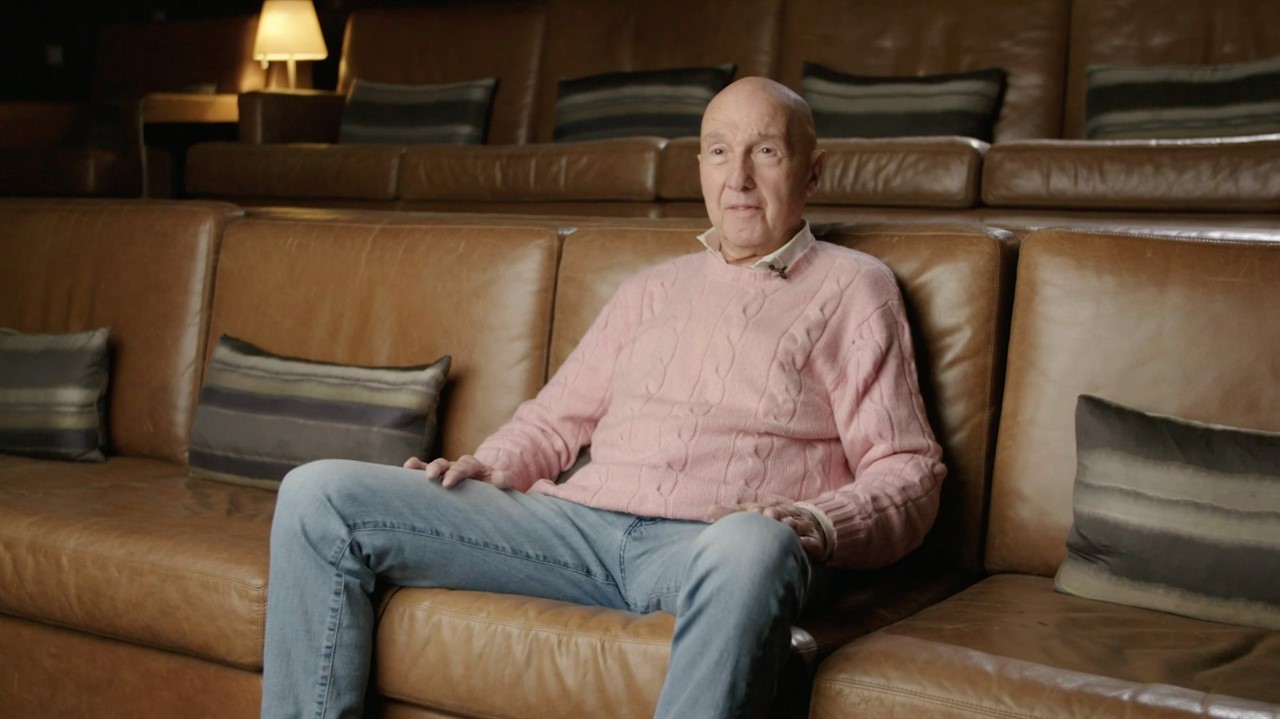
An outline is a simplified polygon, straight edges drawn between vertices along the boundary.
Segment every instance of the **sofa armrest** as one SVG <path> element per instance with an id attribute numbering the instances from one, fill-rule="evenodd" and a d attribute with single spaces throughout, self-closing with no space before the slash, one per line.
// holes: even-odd
<path id="1" fill-rule="evenodd" d="M 1280 212 L 1280 175 L 1274 170 L 1280 163 L 1280 134 L 1243 137 L 1184 140 L 1030 140 L 996 144 L 988 153 L 983 171 L 982 194 L 984 204 L 995 207 L 1041 207 L 1087 209 L 1164 210 L 1226 212 Z"/>
<path id="2" fill-rule="evenodd" d="M 827 153 L 826 168 L 810 203 L 814 205 L 967 208 L 976 206 L 983 158 L 988 144 L 977 140 L 958 137 L 919 137 L 915 138 L 822 140 L 818 143 Z M 697 156 L 699 145 L 698 138 L 682 138 L 669 142 L 663 153 L 659 176 L 658 196 L 667 200 L 701 200 Z"/>
<path id="3" fill-rule="evenodd" d="M 306 143 L 337 143 L 343 109 L 346 103 L 345 96 L 334 92 L 296 90 L 287 92 L 250 92 L 239 95 L 239 137 L 241 142 L 256 144 L 301 142 Z"/>

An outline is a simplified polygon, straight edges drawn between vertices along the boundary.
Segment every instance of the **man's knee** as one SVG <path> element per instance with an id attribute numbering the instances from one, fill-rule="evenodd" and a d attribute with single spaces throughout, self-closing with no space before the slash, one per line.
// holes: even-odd
<path id="1" fill-rule="evenodd" d="M 276 520 L 288 515 L 307 516 L 328 508 L 344 506 L 346 502 L 343 497 L 349 493 L 359 491 L 357 487 L 360 463 L 348 460 L 334 459 L 323 459 L 306 463 L 291 470 L 284 478 L 278 491 L 276 510 Z"/>
<path id="2" fill-rule="evenodd" d="M 802 548 L 793 530 L 782 523 L 754 512 L 736 512 L 718 520 L 707 528 L 699 537 L 696 550 L 700 559 L 714 566 L 734 567 L 738 576 L 748 577 L 753 574 L 772 576 L 801 568 L 806 562 Z"/>

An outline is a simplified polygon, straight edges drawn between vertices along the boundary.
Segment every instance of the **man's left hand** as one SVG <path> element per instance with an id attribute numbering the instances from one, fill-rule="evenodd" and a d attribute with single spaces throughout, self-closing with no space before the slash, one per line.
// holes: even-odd
<path id="1" fill-rule="evenodd" d="M 733 506 L 713 506 L 703 518 L 710 523 L 730 514 L 745 511 L 758 513 L 785 524 L 795 532 L 806 555 L 813 561 L 818 561 L 824 558 L 828 551 L 826 534 L 818 520 L 812 513 L 789 500 L 780 498 L 771 498 L 753 502 L 745 503 Z"/>

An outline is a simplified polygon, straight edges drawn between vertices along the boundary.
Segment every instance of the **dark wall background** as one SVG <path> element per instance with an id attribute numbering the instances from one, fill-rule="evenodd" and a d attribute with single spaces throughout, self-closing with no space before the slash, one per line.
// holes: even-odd
<path id="1" fill-rule="evenodd" d="M 88 96 L 98 30 L 105 24 L 120 22 L 151 22 L 258 13 L 262 0 L 0 0 L 0 99 L 80 99 Z M 313 85 L 318 88 L 335 87 L 342 32 L 347 15 L 358 7 L 424 4 L 391 0 L 314 0 L 330 53 L 329 59 L 313 65 Z"/>

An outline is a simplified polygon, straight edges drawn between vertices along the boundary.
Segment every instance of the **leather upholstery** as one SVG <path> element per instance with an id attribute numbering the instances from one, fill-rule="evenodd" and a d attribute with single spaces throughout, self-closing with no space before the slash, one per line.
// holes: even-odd
<path id="1" fill-rule="evenodd" d="M 345 364 L 396 366 L 422 364 L 449 353 L 454 359 L 442 401 L 440 455 L 453 457 L 471 451 L 513 413 L 518 403 L 533 396 L 545 381 L 547 336 L 550 322 L 559 236 L 555 230 L 535 227 L 432 226 L 368 223 L 357 220 L 315 223 L 247 218 L 227 228 L 221 252 L 209 338 L 229 334 L 277 354 Z"/>
<path id="2" fill-rule="evenodd" d="M 158 458 L 180 463 L 185 461 L 190 421 L 198 390 L 215 256 L 224 224 L 239 212 L 230 206 L 210 203 L 176 204 L 135 202 L 0 200 L 0 258 L 0 325 L 28 332 L 69 332 L 111 327 L 112 376 L 109 396 L 108 427 L 112 451 L 126 455 Z"/>
<path id="3" fill-rule="evenodd" d="M 982 169 L 982 200 L 985 205 L 995 207 L 1046 207 L 1062 209 L 1113 209 L 1277 213 L 1280 208 L 1280 134 L 1232 138 L 1169 140 L 1125 140 L 1103 141 L 1033 140 L 992 145 Z"/>
<path id="4" fill-rule="evenodd" d="M 1223 624 L 1054 593 L 1052 577 L 1065 552 L 1065 536 L 1071 520 L 1075 460 L 1073 418 L 1076 397 L 1084 391 L 1150 411 L 1214 423 L 1276 431 L 1280 394 L 1274 357 L 1280 356 L 1280 324 L 1262 319 L 1280 294 L 1280 243 L 1048 229 L 1032 233 L 1021 246 L 987 533 L 986 568 L 996 575 L 897 624 L 851 642 L 822 664 L 815 680 L 812 709 L 814 718 L 845 716 L 853 710 L 887 716 L 1087 716 L 1168 717 L 1274 716 L 1280 703 L 1280 636 L 1275 632 Z"/>
<path id="5" fill-rule="evenodd" d="M 1280 685 L 1274 681 L 1280 662 L 1280 635 L 1262 630 L 1203 621 L 1053 593 L 1051 579 L 1021 575 L 997 575 L 888 629 L 866 637 L 837 652 L 821 666 L 815 681 L 812 719 L 847 717 L 853 709 L 866 716 L 917 717 L 1029 716 L 1198 717 L 1273 717 L 1280 702 Z"/>
<path id="6" fill-rule="evenodd" d="M 1280 4 L 1253 0 L 1071 0 L 1069 63 L 1067 67 L 1062 138 L 1084 138 L 1087 66 L 1093 64 L 1136 65 L 1209 65 L 1260 60 L 1280 55 Z"/>
<path id="7" fill-rule="evenodd" d="M 1274 357 L 1280 357 L 1280 323 L 1263 319 L 1255 310 L 1276 306 L 1280 289 L 1280 243 L 1209 241 L 1099 232 L 1088 234 L 1049 229 L 1036 232 L 1022 244 L 991 502 L 986 555 L 986 569 L 1052 576 L 1065 555 L 1065 537 L 1071 521 L 1071 493 L 1075 471 L 1074 410 L 1077 395 L 1086 392 L 1147 411 L 1213 423 L 1280 431 L 1280 389 Z"/>
<path id="8" fill-rule="evenodd" d="M 985 0 L 981 2 L 957 2 L 953 0 L 787 0 L 783 25 L 782 54 L 777 79 L 798 91 L 805 60 L 850 74 L 885 76 L 955 73 L 997 67 L 1007 71 L 1007 87 L 993 136 L 997 142 L 1027 138 L 1059 137 L 1069 9 L 1069 0 Z"/>
<path id="9" fill-rule="evenodd" d="M 396 198 L 398 172 L 405 148 L 394 145 L 286 145 L 222 142 L 199 144 L 188 150 L 186 188 L 194 195 L 227 197 L 244 196 L 263 196 L 281 199 L 295 198 L 392 201 Z"/>
<path id="10" fill-rule="evenodd" d="M 0 454 L 0 586 L 0 609 L 3 613 L 202 658 L 243 669 L 261 671 L 267 579 L 268 538 L 275 497 L 271 493 L 187 478 L 184 465 L 125 456 L 94 464 L 43 463 Z"/>
<path id="11" fill-rule="evenodd" d="M 240 142 L 253 144 L 294 142 L 313 143 L 335 143 L 339 138 L 341 119 L 346 100 L 345 95 L 321 91 L 295 91 L 290 93 L 276 92 L 252 92 L 241 94 L 238 100 Z"/>
<path id="12" fill-rule="evenodd" d="M 49 719 L 172 719 L 176 717 L 216 717 L 222 719 L 257 719 L 261 700 L 261 674 L 180 653 L 166 651 L 0 614 L 0 674 L 6 679 L 0 688 L 5 703 L 0 711 L 4 716 Z M 20 648 L 11 654 L 7 648 Z"/>
<path id="13" fill-rule="evenodd" d="M 550 142 L 554 139 L 555 105 L 559 80 L 610 72 L 717 66 L 730 63 L 736 67 L 735 77 L 758 75 L 773 76 L 777 60 L 782 0 L 701 0 L 695 4 L 680 0 L 629 0 L 625 2 L 599 2 L 595 0 L 548 0 L 547 38 L 541 62 L 534 134 L 538 142 Z"/>
<path id="14" fill-rule="evenodd" d="M 508 0 L 480 3 L 452 0 L 417 9 L 362 9 L 350 14 L 345 32 L 337 88 L 341 95 L 348 94 L 355 79 L 406 84 L 441 84 L 497 77 L 499 81 L 494 97 L 488 141 L 492 145 L 530 142 L 539 57 L 543 46 L 545 19 L 541 3 Z"/>
<path id="15" fill-rule="evenodd" d="M 656 177 L 660 154 L 667 141 L 653 136 L 593 141 L 481 147 L 449 146 L 409 147 L 401 164 L 398 192 L 400 198 L 407 201 L 424 200 L 439 202 L 497 201 L 512 202 L 543 201 L 653 201 L 656 197 Z"/>

